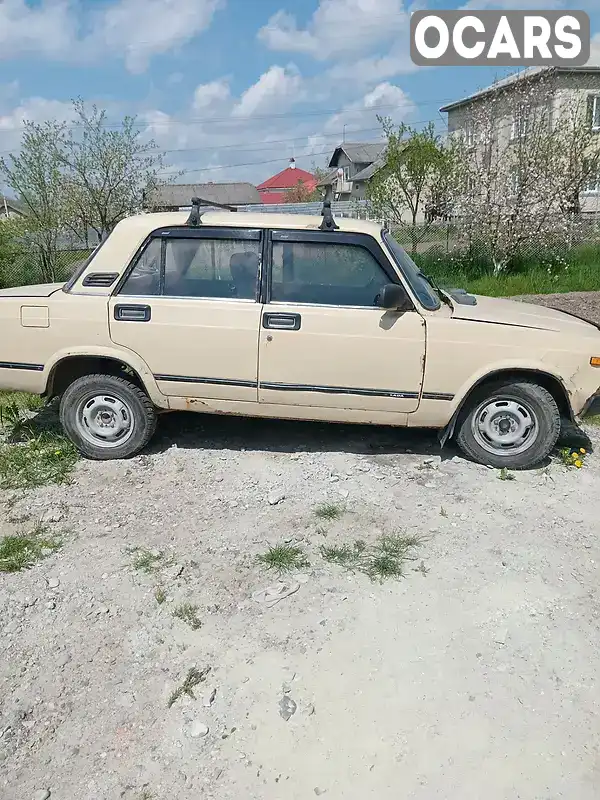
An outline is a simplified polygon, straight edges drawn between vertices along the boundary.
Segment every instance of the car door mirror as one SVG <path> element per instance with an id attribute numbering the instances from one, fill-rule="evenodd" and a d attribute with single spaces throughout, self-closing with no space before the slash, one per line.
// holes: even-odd
<path id="1" fill-rule="evenodd" d="M 402 311 L 412 310 L 413 306 L 407 293 L 403 286 L 398 284 L 387 284 L 382 289 L 378 297 L 378 305 L 385 310 Z"/>

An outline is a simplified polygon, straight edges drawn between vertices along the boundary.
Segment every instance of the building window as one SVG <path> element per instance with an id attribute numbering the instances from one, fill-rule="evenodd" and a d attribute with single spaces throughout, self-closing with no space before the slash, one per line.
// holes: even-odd
<path id="1" fill-rule="evenodd" d="M 351 178 L 350 170 L 351 170 L 350 166 L 344 166 L 343 169 L 343 178 L 344 182 L 350 182 Z"/>
<path id="2" fill-rule="evenodd" d="M 475 129 L 473 120 L 467 120 L 465 128 L 465 142 L 468 147 L 474 146 L 475 142 Z"/>
<path id="3" fill-rule="evenodd" d="M 528 125 L 527 108 L 525 105 L 520 105 L 513 117 L 510 137 L 511 141 L 524 138 L 527 134 Z"/>
<path id="4" fill-rule="evenodd" d="M 589 99 L 590 119 L 591 127 L 593 131 L 600 131 L 600 95 L 596 96 L 591 96 Z"/>

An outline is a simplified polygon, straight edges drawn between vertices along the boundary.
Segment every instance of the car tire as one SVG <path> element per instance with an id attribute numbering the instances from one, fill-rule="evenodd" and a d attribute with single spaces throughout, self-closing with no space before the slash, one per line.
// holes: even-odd
<path id="1" fill-rule="evenodd" d="M 155 431 L 157 419 L 156 411 L 151 401 L 144 391 L 127 379 L 110 375 L 96 374 L 82 377 L 71 383 L 62 396 L 60 406 L 60 420 L 66 434 L 83 456 L 95 460 L 124 459 L 138 454 L 149 442 Z"/>
<path id="2" fill-rule="evenodd" d="M 463 452 L 474 461 L 491 467 L 521 470 L 537 466 L 547 458 L 556 444 L 561 430 L 561 419 L 557 403 L 549 391 L 533 381 L 523 380 L 518 382 L 498 382 L 475 390 L 458 422 L 456 441 Z"/>

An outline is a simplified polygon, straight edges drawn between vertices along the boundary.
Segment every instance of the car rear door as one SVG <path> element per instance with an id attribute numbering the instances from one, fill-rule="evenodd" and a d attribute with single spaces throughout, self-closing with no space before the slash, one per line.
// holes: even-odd
<path id="1" fill-rule="evenodd" d="M 263 234 L 259 230 L 200 227 L 160 229 L 154 232 L 145 243 L 109 303 L 110 330 L 113 341 L 138 353 L 150 367 L 161 391 L 167 395 L 257 402 L 257 356 L 261 306 L 258 300 L 258 292 Z"/>
<path id="2" fill-rule="evenodd" d="M 278 230 L 271 233 L 268 279 L 261 323 L 259 350 L 259 402 L 264 403 L 403 413 L 413 412 L 418 408 L 423 379 L 425 355 L 425 322 L 417 311 L 387 312 L 377 306 L 376 299 L 383 285 L 400 281 L 377 240 L 368 235 L 337 232 Z"/>

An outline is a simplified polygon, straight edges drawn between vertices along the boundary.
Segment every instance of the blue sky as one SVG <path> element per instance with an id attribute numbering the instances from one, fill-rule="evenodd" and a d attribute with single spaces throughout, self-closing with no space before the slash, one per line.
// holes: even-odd
<path id="1" fill-rule="evenodd" d="M 0 154 L 16 150 L 24 120 L 71 119 L 70 99 L 78 95 L 107 109 L 109 121 L 117 123 L 125 114 L 137 114 L 140 128 L 166 151 L 170 171 L 186 170 L 182 182 L 249 180 L 258 183 L 285 167 L 292 154 L 301 167 L 322 166 L 344 134 L 349 142 L 379 139 L 378 113 L 420 126 L 432 119 L 443 131 L 444 119 L 438 107 L 486 85 L 507 72 L 471 66 L 458 68 L 417 68 L 410 62 L 408 32 L 410 11 L 419 8 L 558 8 L 587 10 L 592 20 L 594 62 L 600 62 L 600 0 L 464 0 L 416 0 L 413 5 L 397 0 L 0 0 Z"/>

